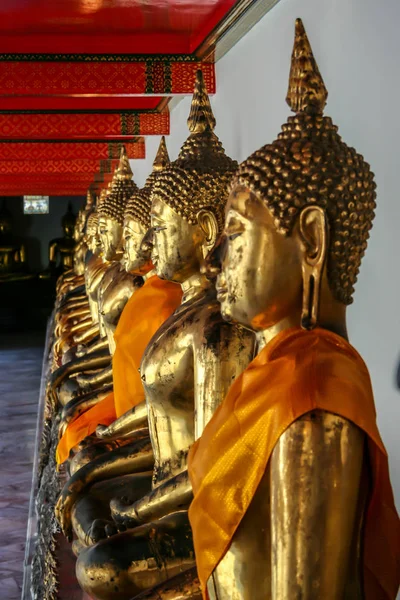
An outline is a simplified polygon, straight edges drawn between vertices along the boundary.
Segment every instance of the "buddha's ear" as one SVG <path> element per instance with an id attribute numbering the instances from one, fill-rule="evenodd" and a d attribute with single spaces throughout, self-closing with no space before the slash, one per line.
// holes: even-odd
<path id="1" fill-rule="evenodd" d="M 216 242 L 219 233 L 217 219 L 212 211 L 205 209 L 201 209 L 197 214 L 197 219 L 198 223 L 202 230 L 204 235 L 203 253 L 204 259 L 214 246 Z"/>
<path id="2" fill-rule="evenodd" d="M 328 245 L 328 223 L 326 213 L 322 208 L 314 205 L 305 207 L 300 213 L 299 222 L 299 233 L 303 248 L 302 259 L 303 289 L 303 302 L 301 322 L 302 327 L 306 329 L 312 329 L 317 325 L 318 319 L 320 299 L 320 292 L 323 272 L 327 257 Z"/>

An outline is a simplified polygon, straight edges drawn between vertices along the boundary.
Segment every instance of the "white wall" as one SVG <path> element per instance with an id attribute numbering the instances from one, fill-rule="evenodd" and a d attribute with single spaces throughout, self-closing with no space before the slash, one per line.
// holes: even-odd
<path id="1" fill-rule="evenodd" d="M 400 276 L 397 271 L 400 254 L 400 181 L 398 101 L 400 94 L 400 78 L 398 64 L 400 53 L 400 36 L 398 32 L 400 17 L 400 2 L 393 0 L 281 0 L 217 65 L 217 95 L 211 100 L 218 124 L 216 130 L 229 155 L 241 161 L 257 148 L 274 139 L 289 114 L 285 100 L 296 16 L 302 18 L 329 93 L 328 104 L 324 113 L 332 117 L 346 143 L 355 147 L 373 167 L 378 187 L 378 207 L 369 245 L 356 289 L 355 301 L 348 314 L 350 340 L 364 358 L 370 370 L 374 389 L 380 430 L 389 453 L 392 483 L 400 507 L 400 392 L 395 387 L 394 380 L 397 363 L 400 359 Z M 171 114 L 171 134 L 167 140 L 170 156 L 174 159 L 187 135 L 186 119 L 189 113 L 190 99 L 184 99 Z M 137 184 L 143 184 L 158 146 L 159 138 L 147 138 L 147 160 L 132 162 Z"/>

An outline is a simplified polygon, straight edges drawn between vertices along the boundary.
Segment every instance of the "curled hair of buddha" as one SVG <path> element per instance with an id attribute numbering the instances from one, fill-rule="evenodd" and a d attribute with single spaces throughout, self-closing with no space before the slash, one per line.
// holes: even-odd
<path id="1" fill-rule="evenodd" d="M 94 210 L 95 206 L 95 197 L 90 187 L 87 191 L 86 200 L 85 206 L 79 210 L 76 220 L 76 227 L 84 228 L 89 214 Z"/>
<path id="2" fill-rule="evenodd" d="M 125 218 L 131 218 L 140 222 L 148 229 L 151 224 L 150 220 L 151 196 L 154 184 L 160 174 L 170 163 L 169 157 L 164 136 L 162 136 L 160 143 L 153 165 L 152 171 L 148 177 L 143 188 L 136 190 L 128 201 L 125 213 Z"/>
<path id="3" fill-rule="evenodd" d="M 237 167 L 237 163 L 226 155 L 221 143 L 214 132 L 215 122 L 203 77 L 202 71 L 197 71 L 195 88 L 188 120 L 190 134 L 181 149 L 178 157 L 170 166 L 160 173 L 155 182 L 153 188 L 152 199 L 156 197 L 163 201 L 191 224 L 197 223 L 197 213 L 203 209 L 209 209 L 215 214 L 220 228 L 222 228 L 224 215 L 224 209 L 227 197 L 228 185 Z"/>
<path id="4" fill-rule="evenodd" d="M 130 166 L 128 157 L 124 146 L 122 146 L 119 164 L 114 173 L 113 178 L 107 191 L 103 196 L 98 204 L 99 215 L 113 219 L 122 225 L 125 211 L 128 200 L 137 189 L 138 189 L 132 178 L 133 174 Z"/>
<path id="5" fill-rule="evenodd" d="M 325 210 L 329 225 L 329 246 L 327 266 L 328 281 L 335 298 L 346 305 L 351 303 L 361 261 L 366 249 L 375 209 L 376 187 L 373 174 L 361 155 L 344 143 L 331 119 L 322 115 L 327 97 L 327 92 L 317 66 L 302 21 L 297 19 L 287 101 L 296 115 L 288 118 L 276 140 L 256 151 L 240 165 L 231 187 L 242 185 L 250 189 L 264 201 L 274 218 L 278 231 L 285 235 L 290 235 L 302 209 L 306 206 L 319 206 Z"/>
<path id="6" fill-rule="evenodd" d="M 99 223 L 97 211 L 93 210 L 90 214 L 87 220 L 86 225 L 86 234 L 89 235 L 93 235 L 97 232 L 98 228 L 98 223 Z"/>

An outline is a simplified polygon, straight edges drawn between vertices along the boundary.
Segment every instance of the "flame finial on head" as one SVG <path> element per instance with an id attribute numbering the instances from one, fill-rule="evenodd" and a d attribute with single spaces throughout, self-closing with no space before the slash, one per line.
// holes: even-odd
<path id="1" fill-rule="evenodd" d="M 150 227 L 151 194 L 153 189 L 154 184 L 161 172 L 165 170 L 170 165 L 170 161 L 166 144 L 165 137 L 162 136 L 160 143 L 153 165 L 152 171 L 148 177 L 143 188 L 136 190 L 128 201 L 127 207 L 125 213 L 125 218 L 137 220 L 143 224 L 146 228 Z"/>
<path id="2" fill-rule="evenodd" d="M 310 114 L 322 114 L 324 108 L 327 100 L 328 93 L 314 57 L 310 44 L 301 19 L 297 18 L 295 28 L 295 37 L 291 61 L 291 68 L 289 78 L 289 85 L 286 100 L 291 109 L 296 113 L 303 112 Z"/>
<path id="3" fill-rule="evenodd" d="M 205 209 L 214 212 L 220 230 L 222 230 L 225 204 L 227 199 L 227 187 L 230 180 L 237 167 L 237 163 L 227 156 L 221 143 L 214 131 L 216 123 L 204 83 L 202 72 L 198 70 L 188 123 L 190 134 L 182 146 L 177 159 L 159 175 L 154 184 L 152 198 L 157 198 L 170 206 L 174 211 L 185 219 L 191 224 L 197 224 L 199 211 Z"/>
<path id="4" fill-rule="evenodd" d="M 207 130 L 207 129 L 213 131 L 216 125 L 216 121 L 212 111 L 208 94 L 206 88 L 202 71 L 198 70 L 196 74 L 194 93 L 192 98 L 191 109 L 187 122 L 190 133 L 201 133 Z"/>
<path id="5" fill-rule="evenodd" d="M 94 203 L 94 196 L 91 189 L 89 187 L 87 191 L 86 201 L 86 205 L 84 210 L 87 211 L 91 209 L 93 207 Z"/>
<path id="6" fill-rule="evenodd" d="M 132 178 L 133 174 L 130 166 L 128 157 L 124 146 L 122 146 L 119 164 L 107 189 L 104 197 L 98 205 L 99 216 L 109 217 L 113 219 L 122 225 L 124 218 L 124 214 L 128 199 L 137 189 L 137 187 Z"/>
<path id="7" fill-rule="evenodd" d="M 152 167 L 153 172 L 162 171 L 170 162 L 170 160 L 165 140 L 165 136 L 162 136 L 156 156 L 153 163 L 153 169 Z"/>
<path id="8" fill-rule="evenodd" d="M 122 145 L 121 150 L 119 164 L 114 174 L 117 179 L 122 180 L 128 180 L 132 179 L 133 175 L 128 156 L 124 145 Z"/>
<path id="9" fill-rule="evenodd" d="M 313 205 L 323 209 L 329 225 L 329 235 L 327 265 L 328 282 L 335 299 L 345 305 L 351 304 L 361 260 L 366 249 L 374 214 L 376 196 L 374 175 L 361 155 L 343 141 L 330 117 L 321 114 L 326 102 L 327 92 L 317 66 L 301 21 L 297 19 L 287 102 L 297 114 L 289 117 L 275 140 L 256 151 L 241 163 L 232 183 L 232 188 L 243 186 L 255 194 L 264 203 L 271 213 L 278 231 L 287 236 L 291 235 L 304 207 Z"/>

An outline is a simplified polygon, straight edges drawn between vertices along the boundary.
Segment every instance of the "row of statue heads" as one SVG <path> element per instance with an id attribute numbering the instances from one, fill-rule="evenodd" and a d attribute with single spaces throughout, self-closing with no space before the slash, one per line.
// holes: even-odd
<path id="1" fill-rule="evenodd" d="M 286 102 L 296 114 L 288 119 L 275 141 L 259 149 L 240 165 L 226 155 L 220 142 L 214 132 L 215 122 L 201 73 L 198 73 L 188 124 L 191 134 L 183 146 L 177 159 L 170 165 L 164 137 L 161 143 L 151 174 L 141 190 L 137 189 L 126 152 L 122 149 L 120 163 L 108 188 L 102 190 L 96 208 L 93 194 L 89 191 L 85 208 L 79 213 L 75 228 L 75 240 L 81 239 L 86 222 L 90 233 L 97 218 L 103 233 L 110 228 L 108 237 L 103 235 L 105 258 L 111 258 L 121 238 L 124 219 L 130 217 L 140 222 L 145 228 L 150 226 L 150 209 L 152 198 L 166 204 L 192 225 L 202 221 L 202 211 L 206 209 L 214 214 L 214 239 L 222 232 L 227 198 L 231 192 L 231 204 L 242 188 L 249 196 L 258 198 L 269 210 L 277 232 L 288 238 L 307 220 L 305 207 L 318 207 L 324 215 L 325 248 L 320 262 L 307 267 L 311 278 L 317 275 L 312 294 L 314 299 L 318 299 L 321 268 L 327 263 L 327 277 L 333 297 L 337 302 L 347 305 L 351 303 L 360 263 L 365 251 L 374 214 L 376 193 L 373 174 L 361 155 L 344 143 L 331 119 L 323 114 L 328 94 L 314 58 L 302 24 L 298 20 Z M 315 323 L 315 316 L 305 311 L 304 320 Z M 88 224 L 86 218 L 95 210 Z"/>
<path id="2" fill-rule="evenodd" d="M 227 156 L 214 130 L 216 125 L 202 75 L 198 72 L 188 122 L 189 134 L 176 159 L 170 163 L 164 137 L 144 188 L 138 190 L 125 151 L 110 186 L 95 203 L 91 195 L 77 222 L 75 271 L 59 279 L 53 369 L 48 388 L 54 406 L 61 406 L 56 461 L 68 464 L 69 476 L 55 507 L 56 518 L 78 557 L 76 571 L 79 583 L 91 597 L 101 599 L 219 599 L 364 598 L 396 597 L 398 577 L 393 539 L 398 529 L 384 450 L 376 427 L 372 393 L 365 364 L 347 342 L 346 308 L 350 303 L 374 215 L 376 193 L 373 175 L 364 158 L 343 142 L 330 118 L 323 115 L 327 94 L 301 20 L 297 19 L 287 101 L 295 115 L 288 118 L 276 140 L 258 150 L 239 165 Z M 365 439 L 374 440 L 375 450 L 365 459 Z M 374 502 L 366 509 L 369 486 L 374 486 Z"/>

